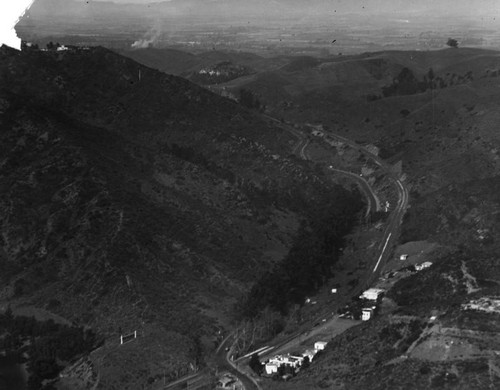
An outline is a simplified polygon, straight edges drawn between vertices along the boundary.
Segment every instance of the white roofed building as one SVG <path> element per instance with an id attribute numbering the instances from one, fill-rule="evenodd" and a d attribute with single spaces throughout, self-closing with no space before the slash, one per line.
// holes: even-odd
<path id="1" fill-rule="evenodd" d="M 324 341 L 316 341 L 314 345 L 314 349 L 317 351 L 324 350 L 326 346 L 328 343 Z"/>
<path id="2" fill-rule="evenodd" d="M 424 269 L 429 268 L 432 264 L 432 262 L 427 262 L 429 261 L 425 262 L 421 264 L 415 265 L 415 269 L 418 271 L 420 271 Z"/>
<path id="3" fill-rule="evenodd" d="M 374 310 L 371 308 L 363 308 L 362 311 L 362 318 L 361 316 L 362 321 L 366 321 L 370 320 L 373 316 Z"/>
<path id="4" fill-rule="evenodd" d="M 271 375 L 278 372 L 278 367 L 279 367 L 276 363 L 272 363 L 270 362 L 266 364 L 265 367 L 266 374 Z"/>
<path id="5" fill-rule="evenodd" d="M 377 288 L 371 288 L 367 290 L 360 296 L 361 299 L 365 299 L 375 301 L 385 292 L 385 290 Z"/>

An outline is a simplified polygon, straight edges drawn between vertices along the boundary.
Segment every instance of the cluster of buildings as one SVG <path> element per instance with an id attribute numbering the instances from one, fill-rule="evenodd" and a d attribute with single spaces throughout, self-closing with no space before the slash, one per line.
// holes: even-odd
<path id="1" fill-rule="evenodd" d="M 430 267 L 433 263 L 429 261 L 427 261 L 420 264 L 416 264 L 415 263 L 414 268 L 416 271 L 420 271 L 422 270 Z M 402 254 L 399 256 L 399 260 L 404 261 L 408 260 L 409 254 Z"/>
<path id="2" fill-rule="evenodd" d="M 220 76 L 222 74 L 219 70 L 207 69 L 201 69 L 199 72 L 200 75 L 218 76 Z"/>
<path id="3" fill-rule="evenodd" d="M 425 262 L 420 264 L 416 264 L 415 266 L 415 270 L 418 271 L 420 271 L 424 269 L 429 268 L 432 264 L 432 262 L 427 261 Z"/>
<path id="4" fill-rule="evenodd" d="M 339 318 L 360 319 L 366 321 L 370 320 L 374 316 L 381 298 L 385 291 L 384 289 L 376 288 L 370 288 L 362 293 L 359 297 L 359 301 L 354 301 L 351 305 L 347 305 L 344 309 L 339 311 Z"/>
<path id="5" fill-rule="evenodd" d="M 60 52 L 67 51 L 86 50 L 90 50 L 90 47 L 86 46 L 64 45 L 58 43 L 54 43 L 50 42 L 43 48 L 39 48 L 40 45 L 29 42 L 22 40 L 21 43 L 21 51 L 53 51 Z"/>
<path id="6" fill-rule="evenodd" d="M 378 302 L 385 292 L 385 290 L 380 288 L 370 288 L 362 293 L 359 297 L 364 304 L 361 310 L 361 320 L 366 321 L 370 320 L 374 315 L 376 311 Z M 432 262 L 426 261 L 426 262 L 412 266 L 411 265 L 411 269 L 417 272 L 430 267 L 432 264 Z M 387 279 L 392 277 L 398 273 L 397 271 L 392 271 L 394 272 L 389 272 L 383 280 Z M 407 254 L 400 255 L 400 260 L 404 261 L 408 258 Z M 342 317 L 346 317 L 345 313 Z"/>
<path id="7" fill-rule="evenodd" d="M 305 351 L 301 354 L 297 354 L 277 355 L 271 358 L 266 362 L 265 367 L 265 373 L 268 375 L 274 375 L 279 373 L 279 369 L 283 367 L 291 369 L 293 372 L 297 372 L 304 363 L 306 357 L 310 363 L 316 354 L 316 353 L 320 351 L 325 349 L 327 342 L 323 341 L 317 341 L 314 345 L 314 349 L 309 349 Z"/>
<path id="8" fill-rule="evenodd" d="M 500 313 L 500 297 L 482 297 L 476 300 L 472 300 L 468 303 L 462 305 L 462 309 L 467 310 L 472 310 L 483 311 L 491 313 Z"/>
<path id="9" fill-rule="evenodd" d="M 384 294 L 385 290 L 378 288 L 370 288 L 362 293 L 360 299 L 370 302 L 370 304 L 364 306 L 361 311 L 361 318 L 363 321 L 367 321 L 371 319 L 374 315 L 377 308 L 376 304 L 382 296 Z"/>

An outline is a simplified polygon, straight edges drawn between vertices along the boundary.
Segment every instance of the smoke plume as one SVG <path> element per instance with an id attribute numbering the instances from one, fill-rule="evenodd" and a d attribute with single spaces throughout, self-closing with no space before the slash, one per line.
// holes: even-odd
<path id="1" fill-rule="evenodd" d="M 154 45 L 158 40 L 160 38 L 161 32 L 161 26 L 159 22 L 160 21 L 156 21 L 154 26 L 147 32 L 145 34 L 143 38 L 135 41 L 131 46 L 134 49 L 147 48 Z"/>

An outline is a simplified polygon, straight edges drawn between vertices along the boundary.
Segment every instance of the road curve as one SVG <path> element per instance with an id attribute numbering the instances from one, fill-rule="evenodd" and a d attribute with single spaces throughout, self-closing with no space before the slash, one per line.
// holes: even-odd
<path id="1" fill-rule="evenodd" d="M 218 371 L 226 371 L 230 373 L 239 379 L 243 385 L 245 390 L 262 390 L 262 389 L 255 379 L 241 371 L 236 363 L 232 362 L 230 359 L 231 349 L 232 351 L 233 338 L 230 336 L 225 339 L 218 348 L 213 358 L 214 362 L 217 366 Z M 225 350 L 229 347 L 229 351 Z"/>
<path id="2" fill-rule="evenodd" d="M 336 172 L 349 176 L 357 182 L 364 193 L 368 200 L 368 205 L 365 217 L 368 216 L 373 208 L 377 211 L 381 210 L 380 202 L 377 196 L 367 181 L 362 177 L 352 172 L 341 170 L 330 166 L 329 169 Z"/>
<path id="3" fill-rule="evenodd" d="M 392 166 L 384 161 L 378 156 L 371 152 L 363 146 L 359 145 L 355 142 L 339 135 L 329 133 L 330 137 L 334 138 L 365 154 L 384 170 L 394 184 L 398 195 L 398 201 L 396 207 L 390 215 L 383 237 L 379 245 L 381 251 L 373 268 L 372 274 L 368 280 L 365 287 L 369 287 L 379 275 L 384 264 L 387 260 L 397 237 L 409 200 L 409 194 L 408 190 L 397 174 L 392 171 Z"/>
<path id="4" fill-rule="evenodd" d="M 297 138 L 297 142 L 292 149 L 292 154 L 298 154 L 303 160 L 310 160 L 306 150 L 311 140 L 301 132 L 289 125 L 267 115 L 263 115 L 268 119 L 276 123 L 279 127 L 295 136 Z M 367 217 L 373 208 L 377 211 L 381 210 L 380 201 L 372 188 L 364 178 L 352 172 L 329 168 L 341 174 L 347 175 L 356 181 L 366 196 L 368 204 L 366 214 Z M 351 141 L 340 137 L 345 143 L 357 145 Z"/>

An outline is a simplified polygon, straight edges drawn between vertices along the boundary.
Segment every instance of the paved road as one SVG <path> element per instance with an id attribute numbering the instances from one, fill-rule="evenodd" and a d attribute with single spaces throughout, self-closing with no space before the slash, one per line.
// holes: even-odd
<path id="1" fill-rule="evenodd" d="M 244 366 L 244 363 L 238 363 L 238 366 L 229 359 L 231 351 L 226 351 L 227 348 L 231 348 L 233 341 L 233 337 L 227 337 L 221 344 L 217 350 L 213 360 L 217 366 L 219 371 L 227 371 L 229 372 L 240 380 L 244 386 L 245 390 L 262 390 L 262 389 L 255 379 L 241 371 Z M 247 365 L 244 369 L 248 369 Z M 239 367 L 241 364 L 241 368 Z"/>
<path id="2" fill-rule="evenodd" d="M 333 136 L 333 137 L 364 153 L 368 157 L 372 159 L 386 174 L 394 184 L 398 194 L 398 200 L 396 208 L 391 212 L 381 241 L 379 245 L 380 254 L 377 259 L 373 259 L 374 267 L 372 271 L 367 273 L 365 277 L 353 292 L 353 296 L 357 296 L 364 290 L 371 286 L 380 273 L 391 252 L 394 243 L 398 235 L 400 226 L 408 203 L 408 191 L 404 184 L 396 174 L 392 171 L 391 166 L 365 148 L 352 141 L 340 136 Z M 331 169 L 350 176 L 358 182 L 362 187 L 369 200 L 369 203 L 379 211 L 380 204 L 371 186 L 367 183 L 365 179 L 351 172 L 330 168 Z M 294 148 L 294 153 L 298 152 L 303 159 L 308 159 L 306 151 L 309 141 L 306 137 L 296 131 L 295 129 L 289 128 L 290 131 L 301 139 Z M 273 354 L 283 346 L 294 341 L 301 338 L 303 333 L 295 333 L 278 344 L 270 347 L 274 348 L 268 353 Z M 245 363 L 246 359 L 242 359 L 240 363 Z M 282 123 L 282 129 L 286 127 Z M 321 320 L 318 317 L 317 321 Z"/>
<path id="3" fill-rule="evenodd" d="M 369 287 L 376 280 L 389 256 L 398 235 L 400 226 L 408 203 L 409 194 L 407 188 L 397 175 L 392 171 L 391 166 L 362 146 L 341 136 L 335 135 L 329 135 L 339 140 L 352 147 L 361 151 L 370 158 L 385 171 L 393 183 L 398 193 L 398 200 L 396 208 L 392 211 L 387 223 L 382 239 L 379 245 L 380 254 L 374 262 L 374 268 L 364 279 L 353 293 L 353 296 L 357 296 L 362 291 Z M 241 368 L 229 359 L 230 352 L 226 351 L 226 348 L 231 348 L 233 340 L 230 336 L 222 342 L 213 358 L 213 360 L 218 367 L 219 371 L 224 370 L 229 372 L 238 378 L 243 384 L 246 390 L 261 390 L 260 385 L 250 376 L 244 373 Z M 306 149 L 309 143 L 309 139 L 295 129 L 280 122 L 274 118 L 268 117 L 270 119 L 280 124 L 282 128 L 287 130 L 294 134 L 299 139 L 293 149 L 294 153 L 298 154 L 304 159 L 308 159 Z M 379 204 L 378 199 L 370 186 L 365 179 L 351 172 L 330 168 L 341 173 L 346 174 L 356 179 L 364 189 L 370 204 L 378 210 Z M 292 341 L 295 338 L 300 338 L 302 333 L 297 333 L 284 340 L 278 345 L 274 346 L 274 349 Z M 245 366 L 245 360 L 242 360 L 238 365 Z"/>
<path id="4" fill-rule="evenodd" d="M 367 199 L 368 203 L 366 215 L 369 215 L 371 209 L 375 209 L 377 211 L 381 210 L 380 201 L 370 185 L 364 178 L 354 173 L 338 169 L 330 168 L 332 170 L 350 177 L 356 181 L 361 188 Z M 297 139 L 296 145 L 292 148 L 292 152 L 299 155 L 303 160 L 310 160 L 310 159 L 307 153 L 307 148 L 310 142 L 309 138 L 301 132 L 289 125 L 269 116 L 263 115 L 268 119 L 274 122 L 281 128 L 295 136 Z M 341 137 L 342 141 L 350 145 L 355 145 L 357 150 L 360 146 L 354 143 L 354 142 Z M 365 151 L 367 153 L 371 152 Z"/>
<path id="5" fill-rule="evenodd" d="M 405 211 L 408 205 L 409 193 L 405 185 L 400 179 L 397 174 L 393 172 L 392 167 L 376 155 L 372 153 L 366 148 L 344 137 L 334 134 L 330 134 L 331 137 L 349 145 L 349 146 L 362 152 L 371 159 L 384 170 L 394 185 L 398 193 L 398 201 L 396 207 L 392 212 L 388 220 L 386 228 L 382 239 L 379 245 L 380 254 L 375 262 L 372 274 L 365 283 L 367 287 L 376 280 L 389 256 L 393 246 L 396 241 Z"/>
<path id="6" fill-rule="evenodd" d="M 308 160 L 308 157 L 306 153 L 306 149 L 310 142 L 308 138 L 306 138 L 302 143 L 302 145 L 299 144 L 300 148 L 300 152 L 299 154 L 302 159 L 307 160 Z"/>

